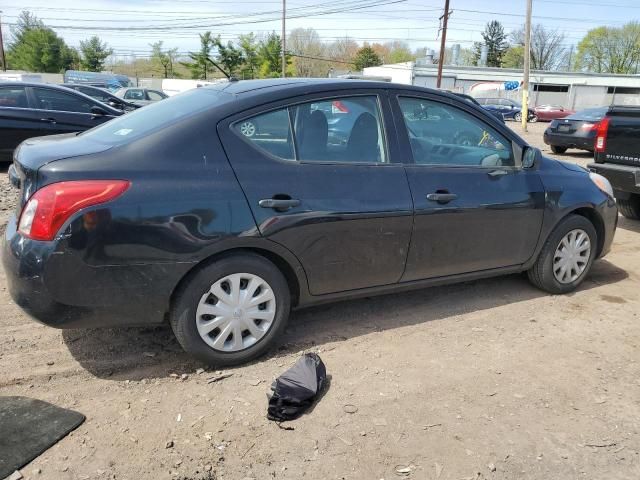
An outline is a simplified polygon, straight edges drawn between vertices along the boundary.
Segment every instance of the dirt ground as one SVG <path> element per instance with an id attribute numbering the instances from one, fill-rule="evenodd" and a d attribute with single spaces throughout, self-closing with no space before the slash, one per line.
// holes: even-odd
<path id="1" fill-rule="evenodd" d="M 294 312 L 281 347 L 259 362 L 228 370 L 232 376 L 214 384 L 206 381 L 214 374 L 182 352 L 168 328 L 60 331 L 32 322 L 8 297 L 4 273 L 0 273 L 0 394 L 30 396 L 82 412 L 88 417 L 82 426 L 20 471 L 25 478 L 63 479 L 388 479 L 640 479 L 640 289 L 640 223 L 621 219 L 612 253 L 597 263 L 579 291 L 568 296 L 549 296 L 535 289 L 520 275 L 347 302 Z M 330 387 L 316 407 L 285 430 L 265 419 L 269 383 L 306 351 L 319 351 L 331 376 Z M 3 224 L 14 199 L 7 187 L 6 173 L 2 173 L 0 215 Z M 544 123 L 530 126 L 529 141 L 540 146 Z M 585 165 L 591 155 L 571 152 L 558 157 Z"/>

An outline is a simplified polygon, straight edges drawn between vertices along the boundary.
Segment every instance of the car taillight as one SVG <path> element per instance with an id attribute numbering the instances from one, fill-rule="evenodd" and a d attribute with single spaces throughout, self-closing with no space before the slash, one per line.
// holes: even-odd
<path id="1" fill-rule="evenodd" d="M 332 102 L 332 113 L 349 113 L 349 109 L 348 108 L 343 102 L 337 100 Z"/>
<path id="2" fill-rule="evenodd" d="M 594 150 L 599 153 L 605 152 L 606 143 L 606 139 L 610 120 L 609 117 L 605 117 L 597 124 L 596 129 L 596 137 L 594 143 Z"/>
<path id="3" fill-rule="evenodd" d="M 19 230 L 24 236 L 32 239 L 49 241 L 53 239 L 60 228 L 73 214 L 84 208 L 111 201 L 126 191 L 130 185 L 130 181 L 120 180 L 83 180 L 81 181 L 69 181 L 50 184 L 35 192 L 24 207 L 20 217 Z"/>

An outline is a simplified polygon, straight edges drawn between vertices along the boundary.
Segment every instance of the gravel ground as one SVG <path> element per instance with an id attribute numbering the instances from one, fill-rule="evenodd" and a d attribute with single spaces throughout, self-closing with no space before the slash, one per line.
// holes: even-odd
<path id="1" fill-rule="evenodd" d="M 417 479 L 640 479 L 640 326 L 639 321 L 640 223 L 621 219 L 612 253 L 597 263 L 579 291 L 565 296 L 548 296 L 533 288 L 519 275 L 348 302 L 294 312 L 282 346 L 262 361 L 226 371 L 233 376 L 209 385 L 206 380 L 214 374 L 183 353 L 167 328 L 58 331 L 33 322 L 8 298 L 4 273 L 0 274 L 0 394 L 34 397 L 83 412 L 88 418 L 82 426 L 23 469 L 24 478 L 76 479 L 392 479 L 400 476 Z M 265 419 L 267 387 L 275 377 L 309 349 L 320 353 L 331 376 L 330 387 L 313 411 L 291 424 L 294 430 L 284 430 Z M 1 212 L 3 224 L 15 202 L 2 172 Z M 544 123 L 530 126 L 529 141 L 540 146 Z M 559 157 L 585 165 L 590 154 L 570 153 Z"/>

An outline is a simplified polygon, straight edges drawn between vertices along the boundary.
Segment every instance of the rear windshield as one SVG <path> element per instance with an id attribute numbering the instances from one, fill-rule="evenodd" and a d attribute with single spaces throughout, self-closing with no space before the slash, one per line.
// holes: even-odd
<path id="1" fill-rule="evenodd" d="M 609 107 L 597 107 L 595 108 L 590 108 L 579 111 L 568 117 L 569 119 L 586 120 L 601 120 L 605 115 Z"/>
<path id="2" fill-rule="evenodd" d="M 124 143 L 144 136 L 212 107 L 222 94 L 214 90 L 208 90 L 206 94 L 195 89 L 143 107 L 80 134 L 97 142 L 107 144 Z"/>

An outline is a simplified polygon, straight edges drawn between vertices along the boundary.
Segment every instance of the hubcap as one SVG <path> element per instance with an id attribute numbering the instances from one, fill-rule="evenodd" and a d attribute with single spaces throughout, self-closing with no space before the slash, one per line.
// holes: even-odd
<path id="1" fill-rule="evenodd" d="M 569 232 L 563 237 L 558 246 L 554 255 L 553 262 L 553 272 L 555 277 L 560 283 L 567 284 L 573 282 L 580 277 L 586 268 L 590 257 L 591 248 L 590 239 L 586 232 L 580 229 L 576 229 Z"/>
<path id="2" fill-rule="evenodd" d="M 224 277 L 213 284 L 209 290 L 202 296 L 196 311 L 196 321 L 197 329 L 201 337 L 209 346 L 215 350 L 226 352 L 234 352 L 249 348 L 261 339 L 270 329 L 274 321 L 276 310 L 275 295 L 267 282 L 257 275 L 246 273 L 238 273 Z"/>
<path id="3" fill-rule="evenodd" d="M 243 136 L 251 137 L 256 134 L 256 130 L 255 125 L 251 122 L 245 122 L 240 125 L 240 130 Z"/>

